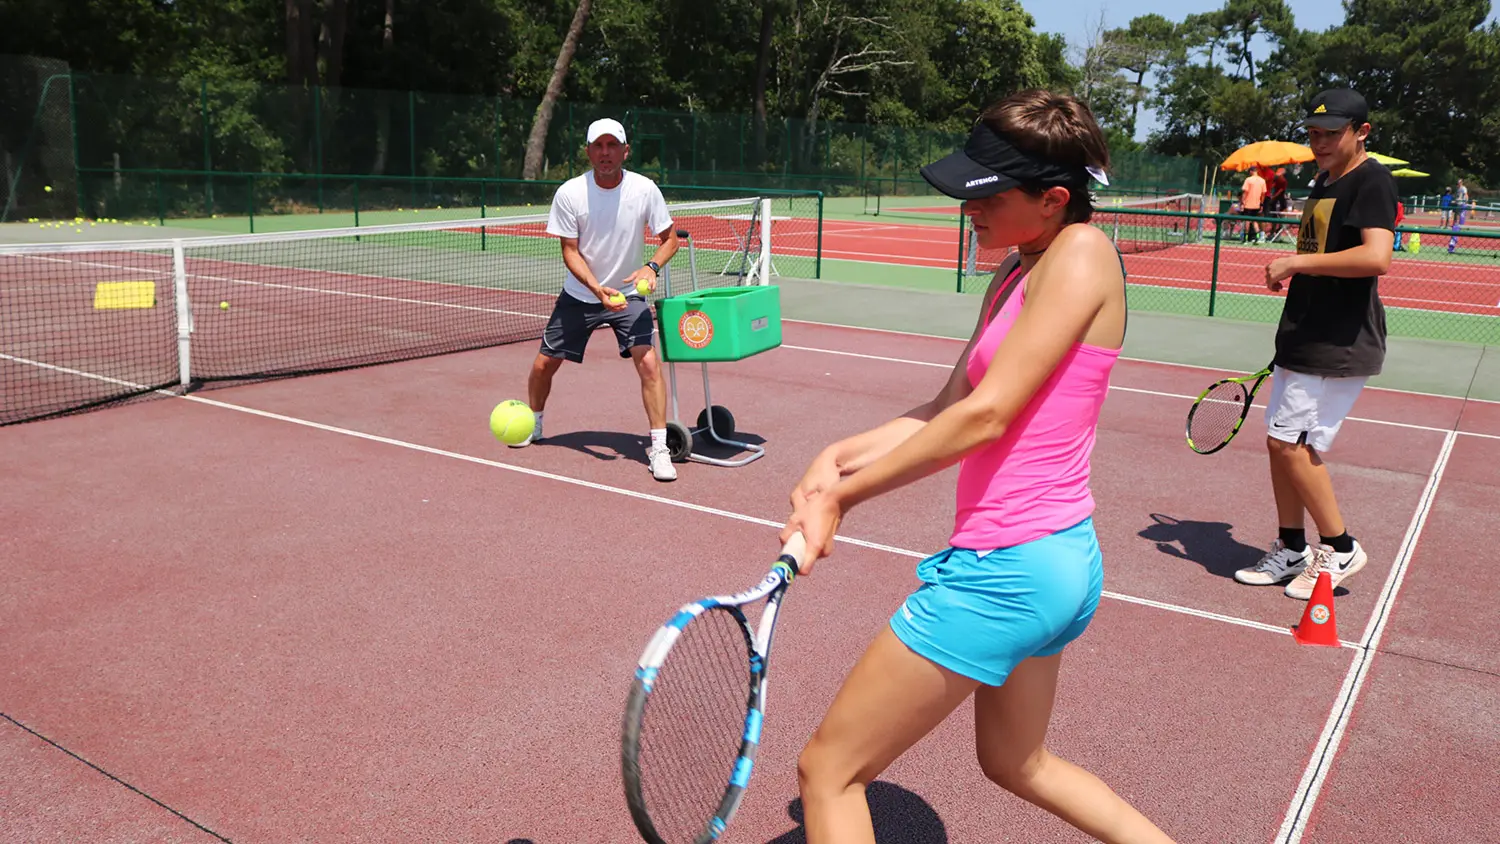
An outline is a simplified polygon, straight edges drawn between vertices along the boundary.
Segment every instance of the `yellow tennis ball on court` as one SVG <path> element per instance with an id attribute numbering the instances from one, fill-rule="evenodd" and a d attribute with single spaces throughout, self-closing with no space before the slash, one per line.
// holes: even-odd
<path id="1" fill-rule="evenodd" d="M 532 435 L 535 427 L 535 416 L 526 402 L 515 400 L 508 400 L 500 403 L 492 411 L 490 418 L 490 426 L 493 434 L 501 441 L 509 445 L 518 445 Z"/>
<path id="2" fill-rule="evenodd" d="M 220 301 L 219 306 L 222 310 L 226 310 L 230 307 L 228 301 Z"/>
<path id="3" fill-rule="evenodd" d="M 637 281 L 636 288 L 637 292 L 642 296 L 646 296 L 650 294 L 651 290 L 650 282 L 644 278 Z"/>

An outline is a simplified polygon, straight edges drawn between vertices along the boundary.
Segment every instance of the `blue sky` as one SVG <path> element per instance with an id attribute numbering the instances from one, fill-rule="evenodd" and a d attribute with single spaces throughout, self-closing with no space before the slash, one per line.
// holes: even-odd
<path id="1" fill-rule="evenodd" d="M 1067 38 L 1070 48 L 1081 49 L 1087 42 L 1088 34 L 1102 14 L 1106 28 L 1126 27 L 1132 18 L 1154 12 L 1179 22 L 1189 14 L 1209 11 L 1223 7 L 1223 1 L 1203 0 L 1021 0 L 1023 6 L 1035 20 L 1036 31 L 1058 33 Z M 1322 30 L 1342 24 L 1344 17 L 1343 3 L 1333 0 L 1286 0 L 1298 27 L 1303 29 Z M 1148 133 L 1158 127 L 1155 113 L 1146 110 L 1137 127 L 1137 139 L 1144 140 Z"/>

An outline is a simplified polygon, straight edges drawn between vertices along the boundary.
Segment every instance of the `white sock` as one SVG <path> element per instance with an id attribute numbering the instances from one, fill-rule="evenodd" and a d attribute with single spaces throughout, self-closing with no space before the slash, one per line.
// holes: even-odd
<path id="1" fill-rule="evenodd" d="M 666 447 L 666 428 L 659 429 L 650 429 L 651 445 L 653 449 Z"/>
<path id="2" fill-rule="evenodd" d="M 535 422 L 534 426 L 533 439 L 540 439 L 543 435 L 543 411 L 534 413 Z"/>

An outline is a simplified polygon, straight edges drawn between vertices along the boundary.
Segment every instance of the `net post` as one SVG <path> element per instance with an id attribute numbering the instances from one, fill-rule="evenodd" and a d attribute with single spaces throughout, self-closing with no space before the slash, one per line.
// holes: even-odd
<path id="1" fill-rule="evenodd" d="M 191 336 L 193 328 L 191 304 L 188 294 L 183 240 L 173 240 L 172 250 L 173 260 L 173 279 L 179 360 L 179 383 L 184 394 L 188 391 L 191 381 Z"/>
<path id="2" fill-rule="evenodd" d="M 68 90 L 72 137 L 73 168 L 75 206 L 77 216 L 82 216 L 84 210 L 82 197 L 78 187 L 78 173 L 80 158 L 80 145 L 78 127 L 77 91 L 75 75 L 70 67 L 68 74 Z"/>
<path id="3" fill-rule="evenodd" d="M 1215 214 L 1214 249 L 1213 260 L 1211 266 L 1211 276 L 1207 316 L 1215 315 L 1215 303 L 1220 264 L 1220 256 L 1222 237 L 1222 232 L 1224 220 L 1222 215 Z"/>
<path id="4" fill-rule="evenodd" d="M 764 286 L 768 285 L 772 259 L 771 253 L 773 200 L 769 197 L 764 197 L 760 199 L 761 209 L 761 247 L 759 261 L 761 265 L 759 285 Z"/>
<path id="5" fill-rule="evenodd" d="M 824 193 L 818 190 L 817 199 L 818 206 L 817 223 L 817 237 L 815 257 L 815 266 L 814 279 L 821 279 L 822 242 L 823 238 L 824 216 Z"/>
<path id="6" fill-rule="evenodd" d="M 966 216 L 961 214 L 958 236 L 958 258 L 956 262 L 957 268 L 956 293 L 962 293 L 965 272 Z"/>

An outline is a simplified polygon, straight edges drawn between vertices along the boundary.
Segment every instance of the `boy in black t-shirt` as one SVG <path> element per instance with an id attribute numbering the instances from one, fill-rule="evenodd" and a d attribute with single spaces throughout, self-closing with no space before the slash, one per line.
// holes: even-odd
<path id="1" fill-rule="evenodd" d="M 1320 572 L 1327 570 L 1335 587 L 1361 569 L 1368 559 L 1363 548 L 1347 533 L 1321 453 L 1327 452 L 1369 376 L 1380 373 L 1385 353 L 1385 313 L 1377 291 L 1377 278 L 1388 271 L 1392 257 L 1397 190 L 1389 171 L 1365 153 L 1368 108 L 1362 96 L 1351 90 L 1330 90 L 1315 97 L 1305 121 L 1311 146 L 1320 170 L 1304 209 L 1295 255 L 1273 260 L 1266 268 L 1266 286 L 1276 292 L 1291 278 L 1275 340 L 1276 350 L 1266 416 L 1271 477 L 1281 533 L 1257 565 L 1235 572 L 1237 582 L 1265 586 L 1291 579 L 1284 592 L 1291 597 L 1308 600 Z M 1312 515 L 1322 541 L 1309 545 L 1304 534 L 1304 513 Z"/>

